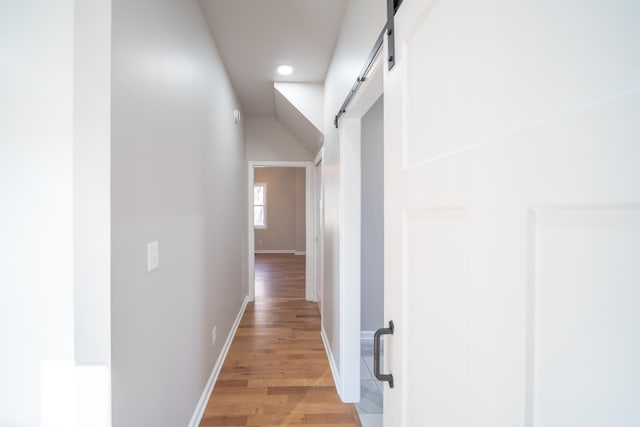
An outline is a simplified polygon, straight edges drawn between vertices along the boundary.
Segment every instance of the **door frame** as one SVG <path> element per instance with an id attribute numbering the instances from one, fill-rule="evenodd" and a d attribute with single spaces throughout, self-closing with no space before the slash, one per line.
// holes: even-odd
<path id="1" fill-rule="evenodd" d="M 380 51 L 373 63 L 370 71 L 339 122 L 340 168 L 341 181 L 339 199 L 340 237 L 340 368 L 338 390 L 343 401 L 348 402 L 360 402 L 360 363 L 361 293 L 361 120 L 383 93 L 383 62 Z"/>
<path id="2" fill-rule="evenodd" d="M 316 282 L 317 270 L 315 248 L 313 239 L 316 220 L 315 216 L 314 201 L 316 197 L 313 163 L 309 161 L 249 161 L 247 177 L 247 215 L 248 221 L 247 225 L 248 271 L 248 293 L 249 301 L 255 301 L 255 236 L 253 212 L 253 196 L 254 174 L 255 167 L 274 167 L 305 168 L 305 300 L 310 301 L 317 301 Z"/>

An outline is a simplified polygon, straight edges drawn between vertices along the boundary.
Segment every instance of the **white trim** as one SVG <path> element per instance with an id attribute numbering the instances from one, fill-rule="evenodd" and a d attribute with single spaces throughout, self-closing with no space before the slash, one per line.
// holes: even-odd
<path id="1" fill-rule="evenodd" d="M 252 160 L 248 162 L 249 166 L 268 167 L 285 167 L 304 168 L 310 164 L 310 161 L 260 161 Z"/>
<path id="2" fill-rule="evenodd" d="M 360 398 L 360 361 L 361 269 L 361 181 L 361 120 L 383 93 L 383 61 L 379 53 L 366 79 L 352 100 L 347 112 L 343 116 L 339 124 L 339 142 L 340 158 L 339 173 L 340 177 L 339 196 L 339 270 L 339 361 L 342 374 L 339 394 L 344 402 L 358 402 Z"/>
<path id="3" fill-rule="evenodd" d="M 222 350 L 214 366 L 211 374 L 190 421 L 187 427 L 198 427 L 202 420 L 206 406 L 209 400 L 222 367 L 232 342 L 249 301 L 248 295 L 244 300 Z"/>
<path id="4" fill-rule="evenodd" d="M 305 169 L 305 247 L 309 254 L 305 259 L 306 270 L 305 273 L 305 300 L 316 302 L 315 279 L 317 273 L 314 240 L 315 218 L 314 201 L 316 198 L 315 191 L 316 191 L 313 178 L 314 176 L 314 167 L 311 162 L 307 162 Z"/>
<path id="5" fill-rule="evenodd" d="M 288 250 L 263 250 L 257 249 L 253 252 L 256 254 L 292 254 L 298 256 L 306 255 L 306 251 Z"/>
<path id="6" fill-rule="evenodd" d="M 308 254 L 305 261 L 305 299 L 308 301 L 316 301 L 315 280 L 317 272 L 314 241 L 315 225 L 315 220 L 314 201 L 316 198 L 316 191 L 313 179 L 313 164 L 309 161 L 248 161 L 247 182 L 248 212 L 248 231 L 247 236 L 248 242 L 247 246 L 248 250 L 248 293 L 249 301 L 255 300 L 255 265 L 254 254 L 259 252 L 255 250 L 255 230 L 253 224 L 253 199 L 254 167 L 284 167 L 305 168 L 305 205 L 306 209 L 305 216 L 306 251 Z"/>
<path id="7" fill-rule="evenodd" d="M 362 330 L 364 331 L 360 331 L 360 337 L 361 341 L 373 341 L 374 337 L 375 331 L 366 331 Z"/>
<path id="8" fill-rule="evenodd" d="M 317 154 L 316 155 L 312 163 L 313 165 L 317 167 L 319 163 L 323 160 L 324 152 L 324 147 L 321 147 Z"/>
<path id="9" fill-rule="evenodd" d="M 248 225 L 247 238 L 248 258 L 247 256 L 248 268 L 248 281 L 247 285 L 248 293 L 248 297 L 251 302 L 255 300 L 255 253 L 255 232 L 254 221 L 253 200 L 254 168 L 249 161 L 247 184 L 248 186 L 247 195 L 248 199 L 247 214 Z"/>
<path id="10" fill-rule="evenodd" d="M 340 304 L 339 361 L 342 372 L 341 396 L 344 402 L 360 402 L 360 352 L 361 288 L 361 175 L 360 166 L 361 124 L 359 119 L 342 119 L 340 125 L 340 174 L 342 178 L 339 188 L 339 219 L 340 223 L 339 244 L 340 267 L 339 272 L 340 283 L 339 292 Z"/>
<path id="11" fill-rule="evenodd" d="M 324 249 L 323 245 L 324 239 L 324 220 L 323 216 L 324 212 L 324 146 L 319 151 L 313 163 L 314 164 L 313 173 L 314 181 L 313 185 L 314 189 L 314 197 L 312 201 L 313 205 L 312 207 L 314 218 L 314 241 L 311 242 L 315 250 L 312 255 L 314 258 L 313 262 L 315 279 L 314 284 L 315 300 L 319 306 L 319 310 L 322 317 L 323 309 L 323 284 L 324 270 L 323 253 Z"/>
<path id="12" fill-rule="evenodd" d="M 321 337 L 328 359 L 331 371 L 333 378 L 338 393 L 339 395 L 341 391 L 338 385 L 342 383 L 341 382 L 339 372 L 336 365 L 334 357 L 325 332 L 324 326 L 321 326 Z"/>
<path id="13" fill-rule="evenodd" d="M 377 55 L 369 72 L 361 86 L 352 99 L 347 111 L 340 119 L 353 119 L 360 120 L 383 94 L 384 90 L 383 69 L 382 54 L 380 50 Z M 341 126 L 341 121 L 338 125 Z"/>

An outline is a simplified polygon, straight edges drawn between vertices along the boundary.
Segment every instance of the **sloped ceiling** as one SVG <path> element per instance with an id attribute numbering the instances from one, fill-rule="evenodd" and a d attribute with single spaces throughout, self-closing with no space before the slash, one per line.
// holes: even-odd
<path id="1" fill-rule="evenodd" d="M 275 98 L 275 108 L 277 118 L 282 124 L 309 152 L 313 154 L 317 153 L 322 145 L 323 139 L 323 133 L 303 114 L 303 110 L 300 109 L 279 91 L 275 88 L 274 92 Z"/>
<path id="2" fill-rule="evenodd" d="M 294 82 L 313 82 L 320 83 L 324 81 L 337 39 L 347 0 L 201 0 L 202 8 L 245 114 L 249 116 L 274 116 L 276 112 L 276 102 L 273 81 Z M 275 70 L 277 66 L 284 63 L 293 66 L 295 71 L 288 77 L 278 76 Z M 282 120 L 287 122 L 290 117 L 285 116 Z"/>

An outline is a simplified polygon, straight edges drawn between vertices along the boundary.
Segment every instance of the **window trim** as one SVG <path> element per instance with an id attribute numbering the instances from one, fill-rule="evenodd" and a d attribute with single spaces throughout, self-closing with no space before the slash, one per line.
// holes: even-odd
<path id="1" fill-rule="evenodd" d="M 255 192 L 255 187 L 263 187 L 263 204 L 257 204 L 253 203 L 253 210 L 254 214 L 253 223 L 254 229 L 262 230 L 267 229 L 267 182 L 254 182 L 253 187 Z M 255 206 L 263 206 L 263 225 L 255 225 Z"/>

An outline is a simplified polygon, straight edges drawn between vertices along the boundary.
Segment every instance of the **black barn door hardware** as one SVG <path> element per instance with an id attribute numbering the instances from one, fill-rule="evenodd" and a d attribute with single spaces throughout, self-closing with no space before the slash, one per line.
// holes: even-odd
<path id="1" fill-rule="evenodd" d="M 362 83 L 366 80 L 366 76 L 371 68 L 379 50 L 382 48 L 386 26 L 377 39 L 373 49 L 371 51 L 365 65 L 361 71 L 340 109 L 334 120 L 335 127 L 338 128 L 338 122 L 340 118 L 346 111 L 347 106 L 349 105 L 353 97 L 357 92 Z"/>
<path id="2" fill-rule="evenodd" d="M 377 379 L 384 382 L 389 382 L 389 387 L 393 388 L 394 386 L 393 374 L 381 374 L 380 369 L 380 355 L 381 335 L 393 335 L 394 331 L 394 325 L 393 321 L 389 321 L 389 328 L 382 328 L 377 330 L 374 335 L 374 374 Z"/>
<path id="3" fill-rule="evenodd" d="M 346 110 L 353 97 L 358 90 L 362 83 L 366 80 L 366 76 L 371 68 L 378 53 L 382 47 L 385 35 L 387 35 L 388 41 L 388 56 L 387 61 L 389 70 L 391 70 L 395 64 L 395 38 L 394 17 L 403 0 L 386 0 L 387 4 L 387 22 L 375 43 L 362 70 L 348 94 L 340 109 L 334 119 L 334 126 L 338 128 L 339 119 L 348 110 Z"/>
<path id="4" fill-rule="evenodd" d="M 388 69 L 390 70 L 394 67 L 395 63 L 395 38 L 394 29 L 395 31 L 394 18 L 395 14 L 403 0 L 387 0 L 387 18 L 386 31 L 388 39 L 388 56 L 387 60 L 388 64 Z"/>

